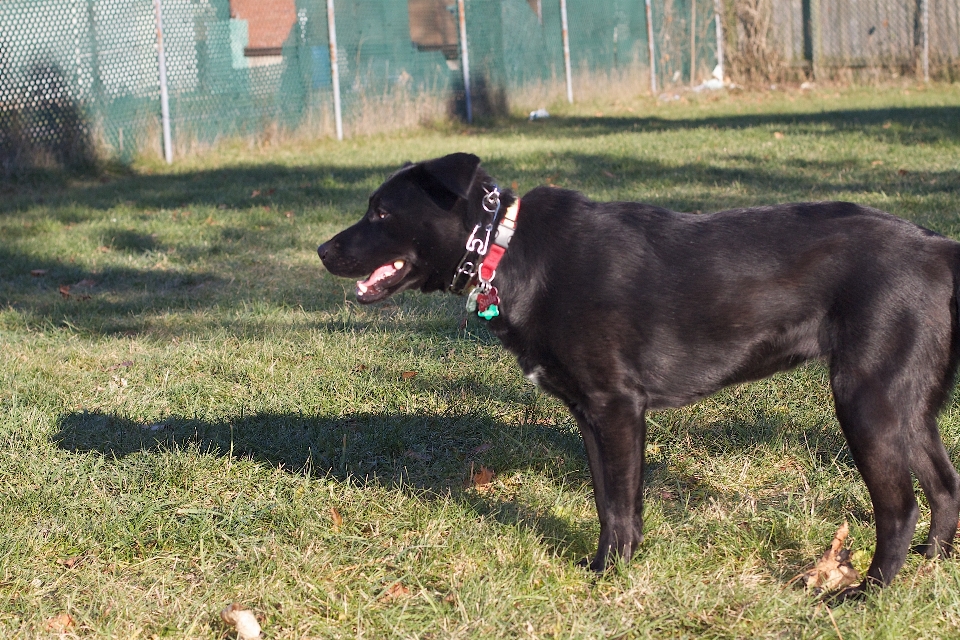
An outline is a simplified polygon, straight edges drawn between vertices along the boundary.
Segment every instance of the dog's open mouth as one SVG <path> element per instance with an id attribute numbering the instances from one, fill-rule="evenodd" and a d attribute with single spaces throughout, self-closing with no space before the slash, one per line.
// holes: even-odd
<path id="1" fill-rule="evenodd" d="M 396 287 L 410 271 L 412 263 L 403 259 L 398 259 L 390 263 L 385 264 L 377 268 L 366 280 L 358 281 L 356 288 L 356 295 L 359 302 L 364 303 L 369 303 L 377 301 L 390 295 Z"/>

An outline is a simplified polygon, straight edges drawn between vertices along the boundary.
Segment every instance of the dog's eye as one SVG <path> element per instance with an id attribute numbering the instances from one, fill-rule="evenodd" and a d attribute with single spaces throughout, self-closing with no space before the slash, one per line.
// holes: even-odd
<path id="1" fill-rule="evenodd" d="M 389 212 L 382 208 L 377 208 L 374 212 L 374 219 L 382 220 L 390 216 Z"/>

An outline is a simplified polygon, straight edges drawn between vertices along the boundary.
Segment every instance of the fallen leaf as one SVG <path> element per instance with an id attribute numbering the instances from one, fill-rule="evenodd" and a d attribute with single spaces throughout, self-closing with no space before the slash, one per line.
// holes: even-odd
<path id="1" fill-rule="evenodd" d="M 250 197 L 253 198 L 258 197 L 261 193 L 261 191 L 259 190 L 253 190 Z"/>
<path id="2" fill-rule="evenodd" d="M 82 559 L 78 556 L 74 556 L 76 557 L 62 558 L 57 560 L 57 563 L 67 569 L 71 569 Z"/>
<path id="3" fill-rule="evenodd" d="M 276 191 L 276 189 L 275 188 L 271 188 L 267 191 L 267 195 L 273 195 Z"/>
<path id="4" fill-rule="evenodd" d="M 785 135 L 781 132 L 777 131 L 778 132 L 774 132 L 774 135 L 775 139 L 784 139 Z"/>
<path id="5" fill-rule="evenodd" d="M 493 470 L 481 465 L 478 471 L 471 474 L 471 482 L 473 486 L 478 487 L 489 484 L 493 480 L 495 473 Z"/>
<path id="6" fill-rule="evenodd" d="M 114 371 L 122 367 L 129 368 L 133 366 L 134 362 L 130 360 L 126 360 L 122 362 L 112 365 L 105 370 L 110 371 Z"/>
<path id="7" fill-rule="evenodd" d="M 874 166 L 879 166 L 884 164 L 885 163 L 881 160 L 876 160 L 871 163 L 873 167 Z"/>
<path id="8" fill-rule="evenodd" d="M 291 211 L 286 211 L 284 215 L 288 218 L 291 219 L 294 217 L 294 213 Z"/>
<path id="9" fill-rule="evenodd" d="M 519 187 L 518 186 L 518 182 L 514 180 L 514 181 L 511 182 L 511 188 L 513 191 L 517 191 Z"/>
<path id="10" fill-rule="evenodd" d="M 898 175 L 903 176 L 907 175 L 909 172 L 905 169 L 902 168 L 898 170 Z"/>
<path id="11" fill-rule="evenodd" d="M 470 451 L 470 455 L 477 455 L 484 452 L 489 450 L 492 448 L 492 444 L 488 443 L 483 443 Z"/>
<path id="12" fill-rule="evenodd" d="M 71 297 L 70 291 L 71 285 L 60 285 L 59 289 L 59 293 L 60 293 L 62 297 L 67 298 Z"/>
<path id="13" fill-rule="evenodd" d="M 401 374 L 402 379 L 407 380 L 409 380 L 417 376 L 417 372 L 413 371 L 406 371 Z"/>
<path id="14" fill-rule="evenodd" d="M 47 274 L 48 271 L 45 269 L 35 269 L 30 271 L 30 275 L 34 277 L 41 277 Z"/>
<path id="15" fill-rule="evenodd" d="M 614 179 L 616 178 L 616 175 L 609 171 L 603 169 L 602 173 L 609 178 Z"/>
<path id="16" fill-rule="evenodd" d="M 68 629 L 75 626 L 75 622 L 71 615 L 67 613 L 63 613 L 48 619 L 45 623 L 45 627 L 47 631 L 60 633 L 64 632 Z"/>
<path id="17" fill-rule="evenodd" d="M 892 125 L 892 123 L 888 121 L 884 123 L 883 122 L 882 128 L 885 129 L 889 129 Z"/>
<path id="18" fill-rule="evenodd" d="M 75 284 L 74 286 L 79 287 L 92 287 L 96 285 L 96 281 L 89 279 L 83 279 Z"/>
<path id="19" fill-rule="evenodd" d="M 396 582 L 389 587 L 387 589 L 381 597 L 381 600 L 392 600 L 407 596 L 410 594 L 410 590 L 400 582 Z"/>
<path id="20" fill-rule="evenodd" d="M 367 365 L 362 364 L 358 364 L 354 366 L 353 371 L 356 372 L 362 372 L 368 369 Z"/>
<path id="21" fill-rule="evenodd" d="M 99 246 L 98 249 L 99 252 L 106 253 L 111 251 L 111 248 L 106 246 Z"/>
<path id="22" fill-rule="evenodd" d="M 416 460 L 422 462 L 428 462 L 433 458 L 428 454 L 422 453 L 411 450 L 407 450 L 404 455 L 408 457 Z"/>
<path id="23" fill-rule="evenodd" d="M 224 623 L 235 628 L 237 632 L 237 636 L 238 640 L 253 640 L 261 637 L 261 628 L 256 618 L 252 612 L 244 609 L 236 603 L 232 603 L 225 608 L 220 613 L 220 617 Z"/>
<path id="24" fill-rule="evenodd" d="M 343 518 L 335 507 L 331 507 L 330 512 L 334 530 L 338 530 L 342 527 L 343 523 Z"/>
<path id="25" fill-rule="evenodd" d="M 861 577 L 850 561 L 851 551 L 842 547 L 849 532 L 848 524 L 846 520 L 837 531 L 828 548 L 814 566 L 794 579 L 801 579 L 808 588 L 817 592 L 838 590 L 859 582 Z"/>

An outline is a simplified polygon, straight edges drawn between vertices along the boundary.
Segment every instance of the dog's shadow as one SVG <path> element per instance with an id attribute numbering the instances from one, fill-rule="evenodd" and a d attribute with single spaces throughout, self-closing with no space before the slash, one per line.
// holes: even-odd
<path id="1" fill-rule="evenodd" d="M 246 459 L 298 474 L 379 485 L 427 500 L 451 498 L 485 518 L 533 532 L 552 553 L 574 563 L 593 553 L 599 531 L 595 517 L 560 517 L 534 493 L 553 494 L 572 489 L 592 503 L 589 471 L 580 435 L 572 422 L 544 420 L 535 410 L 518 424 L 507 424 L 485 413 L 356 413 L 338 417 L 295 413 L 241 414 L 214 420 L 174 415 L 153 424 L 100 412 L 73 412 L 60 417 L 54 440 L 61 449 L 74 453 L 93 453 L 118 462 L 130 454 L 192 449 L 202 454 Z M 688 477 L 664 462 L 650 459 L 646 474 L 647 489 L 655 497 L 668 487 L 683 493 L 664 504 L 667 511 L 681 502 L 687 508 L 700 502 L 737 500 L 733 488 L 726 494 Z M 704 443 L 715 441 L 718 456 L 741 444 L 744 450 L 777 438 L 776 416 L 757 416 L 757 425 L 734 424 L 731 429 L 751 432 L 751 437 L 722 436 L 709 427 L 697 430 Z M 476 488 L 471 478 L 484 467 L 493 470 L 502 481 L 500 489 Z M 651 427 L 652 436 L 671 446 L 662 426 Z M 539 487 L 515 489 L 508 487 L 532 478 Z"/>
<path id="2" fill-rule="evenodd" d="M 514 478 L 533 470 L 546 491 L 559 491 L 561 486 L 579 485 L 588 496 L 590 479 L 582 444 L 575 427 L 533 423 L 507 424 L 486 415 L 468 413 L 452 414 L 416 414 L 360 413 L 340 417 L 287 413 L 256 413 L 211 420 L 173 415 L 160 422 L 146 423 L 107 413 L 83 411 L 63 415 L 53 438 L 59 448 L 76 454 L 93 453 L 118 462 L 132 454 L 183 450 L 250 460 L 298 474 L 379 485 L 427 500 L 452 498 L 482 516 L 508 526 L 520 526 L 532 531 L 558 555 L 576 562 L 593 550 L 597 533 L 593 518 L 575 524 L 511 491 L 500 491 L 474 485 L 473 474 L 484 468 L 494 470 L 498 478 Z"/>

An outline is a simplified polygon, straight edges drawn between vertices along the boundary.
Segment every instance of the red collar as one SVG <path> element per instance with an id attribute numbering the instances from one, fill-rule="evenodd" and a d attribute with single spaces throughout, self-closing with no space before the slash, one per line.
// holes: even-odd
<path id="1" fill-rule="evenodd" d="M 489 286 L 496 274 L 496 269 L 511 241 L 516 227 L 516 222 L 521 201 L 518 197 L 507 209 L 497 228 L 497 233 L 489 249 L 480 266 L 479 273 L 480 282 Z"/>

